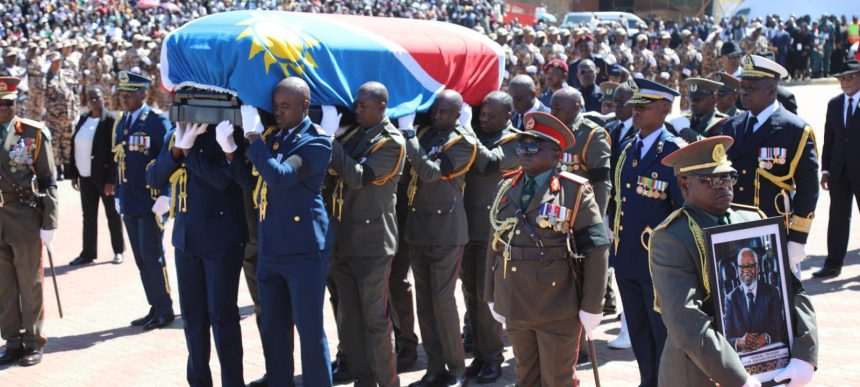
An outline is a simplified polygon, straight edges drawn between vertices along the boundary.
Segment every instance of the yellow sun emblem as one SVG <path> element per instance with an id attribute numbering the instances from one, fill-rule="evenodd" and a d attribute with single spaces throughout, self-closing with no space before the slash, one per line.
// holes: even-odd
<path id="1" fill-rule="evenodd" d="M 251 38 L 251 47 L 248 59 L 252 59 L 258 54 L 262 52 L 267 75 L 271 65 L 277 63 L 287 78 L 292 74 L 299 76 L 303 75 L 306 67 L 318 67 L 309 50 L 311 48 L 319 45 L 318 41 L 302 33 L 300 25 L 287 25 L 283 21 L 273 16 L 260 14 L 237 24 L 249 26 L 236 38 L 237 41 L 247 38 Z"/>

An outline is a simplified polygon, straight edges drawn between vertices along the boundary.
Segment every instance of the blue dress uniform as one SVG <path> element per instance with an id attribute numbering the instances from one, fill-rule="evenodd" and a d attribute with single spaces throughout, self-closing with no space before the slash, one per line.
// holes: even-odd
<path id="1" fill-rule="evenodd" d="M 775 101 L 756 116 L 749 112 L 732 117 L 722 127 L 723 134 L 733 137 L 736 143 L 728 151 L 728 156 L 739 173 L 739 178 L 734 190 L 734 202 L 757 207 L 769 217 L 784 216 L 788 230 L 787 240 L 805 245 L 810 230 L 819 194 L 818 174 L 819 164 L 814 132 L 810 125 Z M 746 56 L 742 62 L 741 78 L 760 78 L 768 74 L 778 79 L 780 70 L 786 71 L 777 64 L 757 56 Z"/>
<path id="2" fill-rule="evenodd" d="M 137 112 L 124 112 L 116 119 L 113 141 L 114 147 L 113 151 L 117 164 L 117 197 L 120 202 L 120 210 L 130 241 L 133 254 L 140 273 L 148 303 L 151 307 L 149 315 L 172 319 L 174 315 L 162 244 L 163 231 L 160 222 L 164 220 L 158 218 L 151 212 L 154 203 L 153 191 L 162 187 L 148 187 L 145 177 L 146 166 L 155 159 L 163 147 L 166 134 L 172 126 L 167 117 L 151 109 L 148 105 L 144 104 Z M 140 75 L 123 71 L 120 75 L 120 82 L 116 90 L 135 92 L 148 87 L 150 80 Z"/>
<path id="3" fill-rule="evenodd" d="M 242 148 L 234 152 L 234 161 L 228 163 L 212 129 L 198 136 L 186 155 L 175 160 L 173 156 L 173 135 L 156 160 L 147 170 L 146 180 L 151 187 L 171 185 L 171 215 L 175 216 L 172 240 L 175 250 L 175 261 L 178 279 L 180 304 L 188 350 L 187 381 L 192 386 L 213 386 L 209 367 L 210 353 L 210 326 L 213 332 L 221 367 L 222 386 L 243 386 L 242 347 L 240 320 L 237 299 L 240 273 L 244 258 L 244 248 L 248 238 L 243 205 L 242 189 L 237 183 L 245 170 Z M 236 135 L 236 144 L 245 144 L 240 135 Z"/>
<path id="4" fill-rule="evenodd" d="M 609 213 L 614 214 L 613 229 L 615 236 L 614 247 L 611 251 L 610 264 L 614 269 L 626 317 L 634 353 L 637 360 L 641 379 L 640 386 L 656 386 L 660 359 L 667 333 L 660 315 L 653 310 L 654 302 L 653 285 L 649 269 L 647 244 L 650 232 L 675 210 L 681 207 L 684 201 L 672 168 L 662 165 L 660 160 L 686 144 L 663 126 L 644 137 L 642 131 L 636 136 L 622 144 L 618 162 L 613 178 L 614 196 L 613 207 Z M 645 104 L 656 100 L 650 92 L 656 89 L 665 100 L 669 96 L 678 96 L 677 92 L 659 84 L 636 78 L 630 82 L 635 94 L 628 103 Z M 637 149 L 643 153 L 636 155 Z"/>
<path id="5" fill-rule="evenodd" d="M 330 358 L 323 320 L 323 302 L 333 236 L 322 195 L 322 187 L 332 152 L 331 139 L 306 117 L 300 124 L 291 130 L 270 127 L 262 134 L 262 141 L 253 142 L 246 151 L 246 157 L 254 167 L 253 174 L 257 176 L 254 197 L 259 209 L 260 219 L 258 235 L 259 251 L 257 277 L 262 310 L 261 329 L 268 382 L 274 386 L 293 386 L 293 322 L 297 327 L 301 344 L 303 384 L 307 386 L 332 386 Z"/>

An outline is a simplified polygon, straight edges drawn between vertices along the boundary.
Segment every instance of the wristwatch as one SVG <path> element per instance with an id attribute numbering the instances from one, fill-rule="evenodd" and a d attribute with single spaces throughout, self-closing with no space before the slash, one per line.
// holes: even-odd
<path id="1" fill-rule="evenodd" d="M 403 129 L 402 132 L 404 137 L 408 140 L 414 137 L 415 137 L 416 133 L 414 129 Z"/>

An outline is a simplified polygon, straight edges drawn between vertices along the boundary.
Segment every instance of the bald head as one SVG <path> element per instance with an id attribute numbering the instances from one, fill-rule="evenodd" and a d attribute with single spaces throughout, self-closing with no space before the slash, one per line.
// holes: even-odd
<path id="1" fill-rule="evenodd" d="M 514 110 L 519 114 L 524 114 L 534 106 L 536 97 L 536 86 L 533 79 L 527 75 L 522 74 L 514 77 L 508 84 L 508 91 L 513 100 Z"/>
<path id="2" fill-rule="evenodd" d="M 555 92 L 552 97 L 550 105 L 552 114 L 561 121 L 570 127 L 579 115 L 582 105 L 582 96 L 580 92 L 573 88 L 564 88 Z"/>
<path id="3" fill-rule="evenodd" d="M 431 116 L 432 125 L 434 129 L 440 131 L 453 129 L 456 125 L 459 117 L 463 102 L 462 96 L 456 91 L 449 89 L 445 89 L 438 94 L 433 105 Z"/>
<path id="4" fill-rule="evenodd" d="M 273 114 L 275 118 L 277 127 L 281 129 L 289 129 L 297 126 L 304 120 L 307 115 L 310 104 L 310 89 L 307 83 L 303 79 L 296 77 L 289 77 L 279 82 L 275 88 L 273 99 Z"/>
<path id="5" fill-rule="evenodd" d="M 373 80 L 362 85 L 358 90 L 357 94 L 357 98 L 361 98 L 363 94 L 377 102 L 381 102 L 388 103 L 389 95 L 386 87 L 382 84 Z"/>
<path id="6" fill-rule="evenodd" d="M 364 128 L 370 128 L 380 123 L 385 117 L 385 112 L 389 95 L 385 86 L 381 83 L 372 81 L 364 84 L 358 89 L 356 98 L 354 104 L 354 110 L 357 123 Z"/>
<path id="7" fill-rule="evenodd" d="M 289 77 L 284 79 L 277 84 L 275 89 L 275 93 L 283 92 L 290 93 L 296 93 L 302 96 L 306 99 L 310 100 L 310 89 L 308 85 L 302 78 L 296 77 Z"/>
<path id="8" fill-rule="evenodd" d="M 582 87 L 590 87 L 595 84 L 596 80 L 597 72 L 597 68 L 595 64 L 592 60 L 588 59 L 581 60 L 576 69 L 578 78 Z"/>

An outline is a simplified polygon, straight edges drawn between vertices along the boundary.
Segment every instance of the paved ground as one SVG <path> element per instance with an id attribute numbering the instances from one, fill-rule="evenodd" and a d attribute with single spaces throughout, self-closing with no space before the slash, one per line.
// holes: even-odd
<path id="1" fill-rule="evenodd" d="M 118 266 L 108 263 L 111 255 L 106 225 L 101 221 L 100 256 L 97 264 L 83 268 L 73 268 L 65 265 L 80 252 L 81 223 L 79 198 L 66 181 L 62 182 L 60 190 L 61 204 L 61 227 L 56 244 L 57 278 L 63 299 L 65 318 L 59 319 L 49 278 L 45 281 L 46 318 L 45 329 L 50 338 L 43 364 L 30 368 L 11 367 L 0 370 L 0 386 L 82 386 L 105 385 L 142 386 L 169 386 L 185 384 L 186 349 L 180 319 L 166 329 L 145 333 L 127 323 L 147 312 L 147 308 L 137 272 L 129 252 L 126 263 Z M 816 385 L 856 385 L 860 376 L 860 362 L 855 352 L 860 346 L 860 335 L 855 330 L 860 324 L 857 298 L 860 288 L 860 223 L 855 215 L 849 256 L 841 277 L 825 281 L 807 279 L 804 283 L 818 312 L 820 345 L 819 368 L 814 381 Z M 598 330 L 597 350 L 600 358 L 600 372 L 604 386 L 634 386 L 638 384 L 638 375 L 632 351 L 611 351 L 605 344 L 620 330 L 618 321 L 606 319 Z M 254 322 L 251 299 L 242 280 L 239 299 L 242 315 L 245 377 L 248 382 L 264 374 L 264 362 L 259 336 Z M 801 115 L 815 127 L 819 141 L 823 140 L 823 122 L 827 100 L 839 92 L 837 85 L 791 86 L 799 102 Z M 825 238 L 829 201 L 826 194 L 821 197 L 808 249 L 813 257 L 805 262 L 804 276 L 821 266 L 826 250 Z M 165 237 L 176 312 L 179 311 L 175 273 L 169 239 Z M 334 319 L 326 308 L 326 327 L 332 349 L 336 346 Z M 413 371 L 401 375 L 404 386 L 423 375 L 423 363 Z M 504 380 L 496 384 L 500 386 L 515 382 L 511 359 L 505 363 Z M 593 385 L 590 364 L 577 370 L 585 386 Z M 212 373 L 218 381 L 219 367 L 213 351 Z M 505 356 L 510 359 L 512 354 L 509 346 Z"/>

